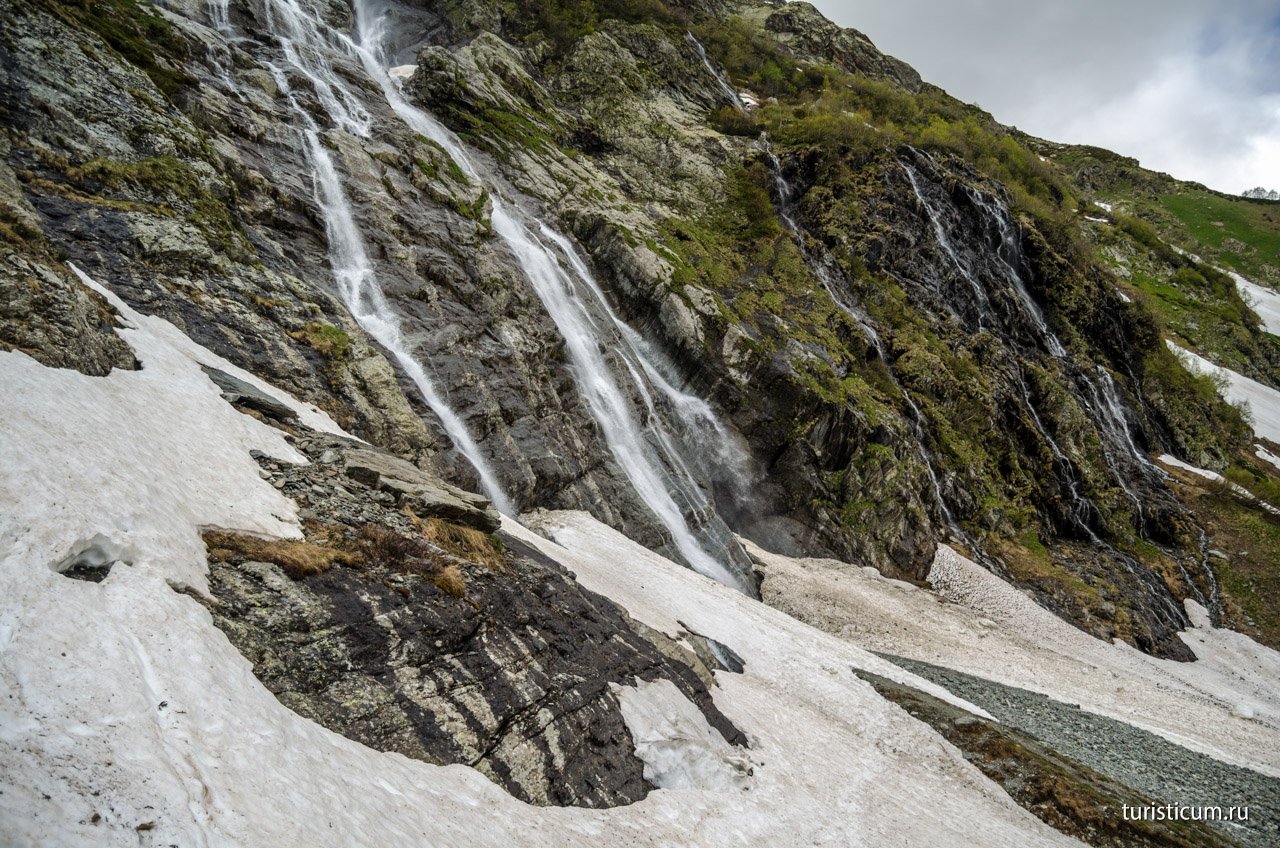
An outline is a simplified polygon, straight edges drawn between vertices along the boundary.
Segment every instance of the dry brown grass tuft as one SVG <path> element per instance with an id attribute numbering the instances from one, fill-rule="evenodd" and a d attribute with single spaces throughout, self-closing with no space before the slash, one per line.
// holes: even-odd
<path id="1" fill-rule="evenodd" d="M 235 559 L 268 562 L 278 565 L 291 579 L 298 580 L 310 575 L 324 573 L 336 565 L 351 566 L 359 565 L 361 558 L 352 552 L 304 541 L 282 540 L 268 540 L 245 534 L 222 531 L 209 531 L 203 534 L 210 561 L 225 562 Z"/>
<path id="2" fill-rule="evenodd" d="M 465 594 L 466 584 L 464 577 L 460 568 L 455 564 L 450 563 L 442 568 L 432 579 L 436 586 L 448 594 L 456 598 L 460 598 Z"/>
<path id="3" fill-rule="evenodd" d="M 434 553 L 417 539 L 403 535 L 388 527 L 377 524 L 365 524 L 358 527 L 356 543 L 367 560 L 394 570 L 420 570 L 413 565 L 417 560 L 431 560 L 435 558 Z"/>
<path id="4" fill-rule="evenodd" d="M 484 565 L 491 569 L 500 569 L 504 567 L 504 552 L 501 544 L 495 537 L 480 530 L 455 524 L 433 516 L 420 524 L 424 539 L 464 560 Z"/>
<path id="5" fill-rule="evenodd" d="M 407 536 L 381 525 L 366 524 L 360 528 L 357 535 L 357 545 L 367 560 L 394 571 L 420 574 L 428 578 L 441 590 L 454 597 L 460 598 L 465 594 L 466 582 L 461 568 L 438 552 L 437 548 L 428 543 L 427 539 Z M 426 526 L 416 521 L 420 528 Z"/>

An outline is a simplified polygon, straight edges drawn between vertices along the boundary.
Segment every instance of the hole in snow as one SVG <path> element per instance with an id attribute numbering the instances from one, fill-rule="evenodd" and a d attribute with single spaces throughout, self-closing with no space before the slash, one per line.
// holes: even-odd
<path id="1" fill-rule="evenodd" d="M 87 541 L 78 541 L 73 547 L 74 552 L 56 564 L 54 570 L 69 578 L 98 583 L 103 581 L 115 563 L 122 562 L 129 564 L 130 551 L 101 534 L 96 534 Z"/>
<path id="2" fill-rule="evenodd" d="M 706 666 L 712 670 L 719 670 L 737 674 L 743 673 L 746 661 L 731 648 L 723 643 L 692 630 L 682 621 L 677 621 L 685 631 L 687 641 L 692 644 L 695 652 Z"/>
<path id="3" fill-rule="evenodd" d="M 651 682 L 637 680 L 634 688 L 609 684 L 619 699 L 624 721 L 635 745 L 635 754 L 644 764 L 643 773 L 646 780 L 658 789 L 692 789 L 725 792 L 749 791 L 756 765 L 744 751 L 730 744 L 709 725 L 701 711 L 669 680 L 659 679 Z"/>

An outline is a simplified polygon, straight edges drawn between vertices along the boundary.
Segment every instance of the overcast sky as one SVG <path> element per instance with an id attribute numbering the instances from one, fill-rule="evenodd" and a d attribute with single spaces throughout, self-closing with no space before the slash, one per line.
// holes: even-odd
<path id="1" fill-rule="evenodd" d="M 835 22 L 861 30 L 883 51 L 909 62 L 929 81 L 938 84 L 963 101 L 978 103 L 1002 122 L 1052 140 L 1095 144 L 1138 158 L 1144 166 L 1234 194 L 1257 185 L 1280 190 L 1280 3 L 1272 0 L 938 0 L 812 0 Z"/>

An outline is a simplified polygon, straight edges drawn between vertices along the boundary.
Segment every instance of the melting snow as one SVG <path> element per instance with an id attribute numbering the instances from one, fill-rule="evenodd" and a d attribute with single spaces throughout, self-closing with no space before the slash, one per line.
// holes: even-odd
<path id="1" fill-rule="evenodd" d="M 1271 452 L 1265 447 L 1261 445 L 1255 445 L 1255 455 L 1259 458 L 1275 466 L 1280 470 L 1280 458 Z"/>
<path id="2" fill-rule="evenodd" d="M 785 558 L 749 544 L 750 553 L 764 565 L 766 600 L 863 648 L 923 661 L 1032 691 L 1143 728 L 1176 743 L 1225 761 L 1280 777 L 1280 655 L 1233 631 L 1213 629 L 1195 601 L 1185 602 L 1194 627 L 1180 636 L 1199 657 L 1193 664 L 1151 658 L 1124 643 L 1107 644 L 1071 626 L 993 574 L 946 547 L 939 547 L 929 577 L 933 592 L 910 589 L 835 560 Z M 1248 722 L 1230 713 L 1242 701 L 1254 705 L 1255 718 Z"/>
<path id="3" fill-rule="evenodd" d="M 172 326 L 128 312 L 125 336 L 144 368 L 97 377 L 42 366 L 22 353 L 0 353 L 0 384 L 8 401 L 0 409 L 0 692 L 0 815 L 7 839 L 20 844 L 137 845 L 140 831 L 158 843 L 202 846 L 404 844 L 451 846 L 567 845 L 664 845 L 964 844 L 980 832 L 986 845 L 1005 846 L 1076 845 L 1021 809 L 931 730 L 879 696 L 852 672 L 854 665 L 906 681 L 964 706 L 964 702 L 866 653 L 659 557 L 582 514 L 556 514 L 543 519 L 564 548 L 504 519 L 506 527 L 575 570 L 587 586 L 606 593 L 651 625 L 678 635 L 677 617 L 744 657 L 743 674 L 717 673 L 716 705 L 752 739 L 751 750 L 733 750 L 714 739 L 697 713 L 662 681 L 622 688 L 619 695 L 640 756 L 661 788 L 640 803 L 608 811 L 523 805 L 467 766 L 438 767 L 369 749 L 323 729 L 283 707 L 261 684 L 199 603 L 172 585 L 203 586 L 206 564 L 198 528 L 213 526 L 277 536 L 297 536 L 294 506 L 260 477 L 250 449 L 300 462 L 281 434 L 229 406 L 198 366 L 217 357 L 178 337 Z M 66 579 L 50 568 L 78 551 L 88 557 L 125 559 L 100 584 Z"/>
<path id="4" fill-rule="evenodd" d="M 1280 442 L 1280 391 L 1260 383 L 1221 366 L 1216 365 L 1204 358 L 1175 344 L 1171 341 L 1165 340 L 1168 346 L 1191 371 L 1221 378 L 1225 381 L 1224 397 L 1231 403 L 1246 405 L 1252 418 L 1253 431 L 1259 436 L 1274 442 Z"/>
<path id="5" fill-rule="evenodd" d="M 636 754 L 644 763 L 644 778 L 662 789 L 695 789 L 717 791 L 749 791 L 753 764 L 747 754 L 731 745 L 709 725 L 700 710 L 669 680 L 660 679 L 651 682 L 641 681 L 630 687 L 611 686 L 619 697 L 624 720 L 633 738 Z"/>
<path id="6" fill-rule="evenodd" d="M 1280 335 L 1280 294 L 1274 290 L 1254 283 L 1234 272 L 1226 271 L 1227 275 L 1234 281 L 1243 298 L 1259 317 L 1265 330 L 1272 335 Z"/>
<path id="7" fill-rule="evenodd" d="M 325 413 L 313 405 L 303 403 L 253 374 L 238 367 L 193 341 L 173 324 L 159 317 L 145 316 L 130 307 L 114 293 L 94 280 L 71 263 L 70 268 L 85 285 L 102 295 L 120 313 L 125 329 L 120 333 L 130 344 L 130 328 L 143 332 L 181 356 L 201 365 L 220 370 L 250 384 L 264 393 L 277 399 L 297 413 L 300 422 L 310 428 L 351 439 L 355 438 L 340 427 Z"/>
<path id="8" fill-rule="evenodd" d="M 1209 470 L 1196 467 L 1167 454 L 1163 454 L 1158 457 L 1159 461 L 1165 464 L 1224 485 L 1237 495 L 1253 503 L 1263 510 L 1273 515 L 1280 515 L 1280 510 L 1266 501 L 1262 501 L 1242 486 L 1228 481 L 1219 473 Z"/>
<path id="9" fill-rule="evenodd" d="M 1163 454 L 1158 457 L 1160 462 L 1173 467 L 1178 468 L 1198 476 L 1217 482 L 1226 483 L 1226 479 L 1220 474 L 1216 472 L 1194 466 L 1168 454 Z"/>

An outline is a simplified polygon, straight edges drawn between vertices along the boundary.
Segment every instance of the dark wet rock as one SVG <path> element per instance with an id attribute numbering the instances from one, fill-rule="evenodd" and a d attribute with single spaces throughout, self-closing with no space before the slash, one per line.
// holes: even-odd
<path id="1" fill-rule="evenodd" d="M 680 409 L 632 394 L 633 410 L 665 420 L 675 439 L 695 442 L 686 463 L 715 510 L 682 503 L 687 520 L 736 559 L 731 529 L 782 552 L 831 555 L 907 578 L 921 578 L 940 539 L 984 549 L 994 570 L 1002 542 L 1028 537 L 1051 549 L 1055 583 L 1027 573 L 1013 578 L 1088 632 L 1104 634 L 1127 615 L 1136 623 L 1119 633 L 1145 649 L 1176 655 L 1181 598 L 1210 594 L 1197 563 L 1183 556 L 1198 539 L 1193 519 L 1097 419 L 1093 368 L 1103 366 L 1133 424 L 1124 428 L 1144 453 L 1171 448 L 1228 462 L 1210 430 L 1186 436 L 1169 423 L 1170 399 L 1153 390 L 1141 360 L 1159 336 L 1120 304 L 1103 276 L 1062 253 L 1033 223 L 1014 219 L 1013 247 L 1002 252 L 996 209 L 1009 193 L 956 156 L 921 157 L 907 148 L 826 168 L 815 146 L 779 150 L 801 236 L 779 232 L 769 257 L 708 280 L 696 229 L 714 211 L 735 205 L 738 176 L 768 214 L 770 173 L 755 136 L 718 131 L 708 112 L 728 107 L 725 93 L 680 30 L 603 15 L 590 32 L 554 46 L 522 29 L 529 20 L 491 0 L 444 4 L 390 3 L 394 61 L 418 65 L 403 91 L 463 135 L 492 190 L 516 198 L 577 242 L 617 314 L 650 345 L 673 386 L 708 400 L 753 465 L 741 478 L 685 430 Z M 329 231 L 299 139 L 297 117 L 267 66 L 287 66 L 255 3 L 230 3 L 234 38 L 213 31 L 200 2 L 168 0 L 147 38 L 160 64 L 137 63 L 78 15 L 57 15 L 50 4 L 0 0 L 9 39 L 0 51 L 0 114 L 9 129 L 0 147 L 0 206 L 7 233 L 28 233 L 48 256 L 67 256 L 141 312 L 165 318 L 217 354 L 327 412 L 351 433 L 463 489 L 478 489 L 477 475 L 424 401 L 421 390 L 345 309 L 328 254 Z M 671 554 L 670 536 L 636 495 L 583 400 L 560 333 L 491 223 L 491 196 L 396 117 L 350 55 L 332 55 L 333 73 L 351 82 L 372 125 L 367 137 L 331 125 L 306 79 L 288 79 L 299 106 L 318 120 L 377 278 L 416 362 L 466 426 L 518 508 L 582 508 L 646 545 Z M 902 92 L 939 95 L 859 33 L 830 24 L 809 5 L 695 0 L 686 11 L 711 32 L 733 13 L 786 56 L 850 70 Z M 18 294 L 16 319 L 0 325 L 5 343 L 103 374 L 120 348 L 101 324 L 75 336 L 41 328 L 62 306 Z M 357 466 L 336 488 L 376 480 L 376 503 L 441 514 L 485 532 L 498 526 L 492 509 L 440 484 Z M 834 257 L 840 294 L 876 313 L 881 344 L 813 297 L 821 288 L 792 242 Z M 1010 262 L 1070 356 L 1054 357 L 1015 289 L 999 279 Z M 912 163 L 958 258 L 947 256 L 901 165 Z M 1116 550 L 1154 544 L 1187 578 Z M 77 328 L 94 323 L 85 304 L 54 323 Z M 962 261 L 988 292 L 981 305 L 955 264 Z M 331 2 L 321 17 L 348 27 L 348 6 Z M 1101 592 L 1063 593 L 1071 578 L 1098 582 Z"/>
<path id="2" fill-rule="evenodd" d="M 686 639 L 694 645 L 695 651 L 704 664 L 715 669 L 735 674 L 741 674 L 745 669 L 745 661 L 730 646 L 691 630 L 681 622 L 688 634 Z"/>
<path id="3" fill-rule="evenodd" d="M 73 579 L 89 582 L 100 583 L 108 576 L 114 563 L 93 563 L 85 562 L 75 564 L 61 572 L 63 576 Z"/>
<path id="4" fill-rule="evenodd" d="M 639 801 L 650 791 L 610 684 L 667 678 L 676 684 L 730 743 L 745 744 L 745 738 L 714 706 L 707 688 L 715 679 L 697 656 L 664 648 L 614 604 L 579 587 L 563 568 L 513 537 L 498 536 L 487 563 L 469 560 L 424 537 L 420 520 L 444 517 L 423 512 L 410 518 L 393 503 L 381 503 L 380 492 L 324 463 L 295 467 L 261 457 L 264 471 L 302 504 L 312 550 L 345 551 L 327 567 L 293 580 L 273 561 L 270 544 L 248 539 L 237 553 L 233 536 L 211 536 L 210 609 L 217 624 L 254 666 L 255 674 L 287 707 L 365 745 L 439 764 L 462 763 L 474 766 L 517 797 L 535 804 L 603 807 Z M 324 437 L 298 440 L 302 449 L 317 455 L 334 449 Z M 297 575 L 300 561 L 296 551 L 279 559 Z M 376 464 L 365 456 L 361 468 Z"/>
<path id="5" fill-rule="evenodd" d="M 285 403 L 245 381 L 218 369 L 207 366 L 201 366 L 208 377 L 220 389 L 222 397 L 233 405 L 249 408 L 282 422 L 290 422 L 297 419 L 297 413 Z"/>

